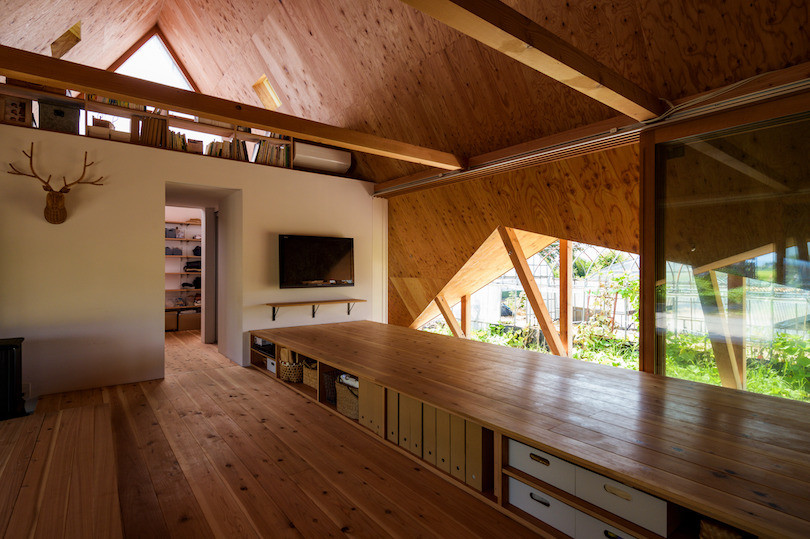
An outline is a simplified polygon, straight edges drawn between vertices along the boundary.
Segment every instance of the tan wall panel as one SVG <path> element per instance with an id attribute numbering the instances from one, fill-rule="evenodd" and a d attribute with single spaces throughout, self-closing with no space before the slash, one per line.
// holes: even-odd
<path id="1" fill-rule="evenodd" d="M 398 392 L 386 388 L 386 439 L 395 444 L 399 443 L 399 397 Z"/>
<path id="2" fill-rule="evenodd" d="M 389 323 L 409 325 L 484 242 L 497 227 L 501 225 L 546 235 L 638 253 L 638 221 L 639 195 L 637 146 L 628 146 L 599 153 L 513 172 L 395 197 L 389 200 Z"/>
<path id="3" fill-rule="evenodd" d="M 422 428 L 423 438 L 423 459 L 429 463 L 435 466 L 437 465 L 437 428 L 436 424 L 437 418 L 437 412 L 436 408 L 427 404 L 423 404 Z"/>
<path id="4" fill-rule="evenodd" d="M 444 410 L 436 409 L 436 464 L 438 468 L 450 474 L 451 458 L 450 452 L 451 444 L 451 431 L 450 414 Z"/>
<path id="5" fill-rule="evenodd" d="M 462 481 L 466 481 L 466 447 L 465 424 L 464 419 L 451 414 L 450 417 L 450 472 L 453 477 Z"/>

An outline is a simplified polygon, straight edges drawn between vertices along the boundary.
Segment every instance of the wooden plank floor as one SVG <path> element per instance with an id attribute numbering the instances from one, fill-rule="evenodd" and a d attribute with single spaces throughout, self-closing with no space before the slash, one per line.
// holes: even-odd
<path id="1" fill-rule="evenodd" d="M 200 335 L 181 332 L 166 335 L 166 379 L 44 397 L 40 400 L 44 411 L 94 402 L 110 403 L 124 535 L 128 537 L 323 537 L 333 536 L 379 537 L 532 536 L 531 532 L 483 502 L 415 463 L 373 436 L 351 426 L 341 418 L 255 370 L 238 367 L 198 341 Z"/>
<path id="2" fill-rule="evenodd" d="M 122 533 L 115 468 L 109 405 L 77 407 L 0 422 L 0 534 L 4 537 L 45 537 L 50 538 L 121 537 Z"/>

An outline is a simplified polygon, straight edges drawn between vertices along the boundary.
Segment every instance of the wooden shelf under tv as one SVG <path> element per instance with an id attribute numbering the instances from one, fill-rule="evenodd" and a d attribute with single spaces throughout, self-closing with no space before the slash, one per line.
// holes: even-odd
<path id="1" fill-rule="evenodd" d="M 312 317 L 314 318 L 319 306 L 326 304 L 338 304 L 347 303 L 347 315 L 350 314 L 354 304 L 368 301 L 363 299 L 337 299 L 335 300 L 317 300 L 293 302 L 280 302 L 266 303 L 265 305 L 272 307 L 272 320 L 275 321 L 278 311 L 281 307 L 300 306 L 312 306 Z"/>

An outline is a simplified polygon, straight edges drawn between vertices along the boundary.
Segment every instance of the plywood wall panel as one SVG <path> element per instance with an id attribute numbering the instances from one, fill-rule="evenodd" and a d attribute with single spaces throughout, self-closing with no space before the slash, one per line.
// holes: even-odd
<path id="1" fill-rule="evenodd" d="M 396 197 L 389 200 L 389 322 L 408 326 L 462 267 L 499 225 L 536 233 L 634 252 L 638 252 L 639 213 L 638 152 L 636 145 L 578 158 Z"/>
<path id="2" fill-rule="evenodd" d="M 12 0 L 3 3 L 0 15 L 0 44 L 51 56 L 50 44 L 78 21 L 82 22 L 82 40 L 64 55 L 63 59 L 105 69 L 157 22 L 161 0 L 112 0 L 102 3 L 89 0 L 36 0 L 26 1 Z"/>

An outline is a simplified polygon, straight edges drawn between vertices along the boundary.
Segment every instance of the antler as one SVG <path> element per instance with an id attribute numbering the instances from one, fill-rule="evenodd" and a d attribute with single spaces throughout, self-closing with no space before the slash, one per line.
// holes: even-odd
<path id="1" fill-rule="evenodd" d="M 53 191 L 53 188 L 50 186 L 51 174 L 46 181 L 35 172 L 33 161 L 33 152 L 34 144 L 32 141 L 29 153 L 22 149 L 22 153 L 29 158 L 29 166 L 31 170 L 31 173 L 26 173 L 19 170 L 11 163 L 8 163 L 12 170 L 6 171 L 10 174 L 26 176 L 38 179 L 43 185 L 43 189 L 47 191 Z"/>
<path id="2" fill-rule="evenodd" d="M 105 185 L 101 183 L 104 177 L 102 176 L 95 180 L 84 180 L 85 175 L 88 168 L 94 164 L 94 162 L 87 163 L 87 153 L 85 150 L 84 160 L 83 171 L 80 177 L 75 181 L 69 183 L 66 181 L 66 177 L 63 177 L 64 186 L 60 190 L 60 192 L 65 193 L 69 192 L 70 188 L 74 185 L 78 184 Z"/>

